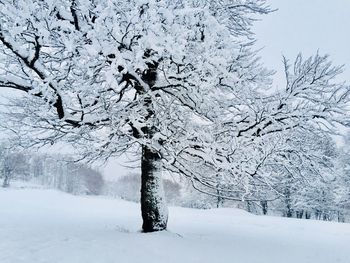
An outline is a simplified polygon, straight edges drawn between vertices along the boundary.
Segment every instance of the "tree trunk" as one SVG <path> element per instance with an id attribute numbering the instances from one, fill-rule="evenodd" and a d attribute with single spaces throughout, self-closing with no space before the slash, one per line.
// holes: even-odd
<path id="1" fill-rule="evenodd" d="M 141 209 L 143 221 L 142 227 L 144 232 L 151 232 L 165 230 L 167 226 L 168 214 L 162 182 L 162 171 L 161 158 L 159 154 L 146 145 L 142 145 L 141 173 Z M 147 140 L 152 141 L 154 135 L 157 131 L 155 112 L 152 102 L 152 96 L 138 83 L 138 88 L 136 88 L 143 97 L 144 108 L 147 112 L 144 117 L 146 125 L 141 128 L 143 134 L 141 136 Z M 147 62 L 148 69 L 143 71 L 141 78 L 147 84 L 151 89 L 157 80 L 157 70 L 159 62 L 152 60 L 152 62 Z M 150 58 L 152 54 L 153 50 L 145 50 L 144 54 L 144 58 Z M 135 137 L 139 139 L 140 135 L 138 131 L 135 132 Z M 158 140 L 159 145 L 163 143 Z"/>
<path id="2" fill-rule="evenodd" d="M 162 182 L 162 172 L 161 168 L 160 157 L 158 153 L 154 152 L 146 146 L 142 146 L 141 175 L 141 209 L 142 213 L 143 223 L 142 227 L 144 232 L 151 232 L 165 230 L 167 226 L 168 212 L 164 196 L 164 192 Z"/>
<path id="3" fill-rule="evenodd" d="M 298 210 L 300 211 L 296 211 L 296 216 L 298 219 L 302 219 L 303 217 L 304 211 L 302 210 Z"/>
<path id="4" fill-rule="evenodd" d="M 223 199 L 219 190 L 217 190 L 217 203 L 216 207 L 218 208 L 222 207 L 224 203 L 224 199 Z"/>
<path id="5" fill-rule="evenodd" d="M 261 206 L 263 214 L 263 215 L 267 215 L 268 211 L 268 205 L 267 201 L 260 201 Z"/>
<path id="6" fill-rule="evenodd" d="M 10 181 L 12 173 L 11 169 L 9 169 L 9 167 L 5 164 L 4 168 L 3 169 L 4 178 L 2 186 L 3 187 L 5 188 L 10 186 Z"/>
<path id="7" fill-rule="evenodd" d="M 286 205 L 286 209 L 284 217 L 285 216 L 289 218 L 293 217 L 293 210 L 292 206 L 291 193 L 289 188 L 286 188 L 284 193 L 285 195 L 285 200 L 284 200 Z"/>
<path id="8" fill-rule="evenodd" d="M 311 212 L 307 212 L 306 210 L 305 215 L 305 219 L 310 219 L 311 217 Z"/>
<path id="9" fill-rule="evenodd" d="M 10 183 L 10 176 L 6 175 L 5 176 L 3 182 L 2 187 L 7 188 L 5 187 L 9 187 Z"/>

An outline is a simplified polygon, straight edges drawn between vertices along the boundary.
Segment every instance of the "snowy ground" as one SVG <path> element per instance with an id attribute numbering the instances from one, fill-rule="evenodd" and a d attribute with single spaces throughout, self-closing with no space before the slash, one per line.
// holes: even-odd
<path id="1" fill-rule="evenodd" d="M 131 263 L 135 262 L 150 263 L 190 262 L 211 263 L 229 262 L 242 263 L 303 263 L 310 262 L 325 263 L 350 263 L 350 224 L 346 224 L 257 216 L 235 209 L 196 210 L 181 208 L 170 208 L 169 232 L 145 234 L 140 232 L 141 223 L 139 205 L 119 200 L 115 200 L 98 197 L 78 197 L 52 190 L 35 189 L 0 189 L 0 263 L 24 263 L 57 262 L 68 263 Z"/>

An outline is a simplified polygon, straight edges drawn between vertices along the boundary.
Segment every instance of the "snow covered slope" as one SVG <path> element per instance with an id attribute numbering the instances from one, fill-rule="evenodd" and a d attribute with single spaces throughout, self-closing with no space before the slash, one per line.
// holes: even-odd
<path id="1" fill-rule="evenodd" d="M 139 205 L 123 201 L 94 197 L 78 197 L 51 190 L 35 189 L 0 189 L 0 263 L 40 263 L 44 262 L 51 263 L 131 263 L 138 262 L 147 263 L 196 262 L 204 263 L 208 262 L 261 263 L 315 263 L 350 263 L 350 224 L 343 224 L 269 217 L 255 216 L 236 209 L 197 210 L 181 208 L 170 208 L 169 232 L 145 234 L 140 232 L 141 220 Z"/>

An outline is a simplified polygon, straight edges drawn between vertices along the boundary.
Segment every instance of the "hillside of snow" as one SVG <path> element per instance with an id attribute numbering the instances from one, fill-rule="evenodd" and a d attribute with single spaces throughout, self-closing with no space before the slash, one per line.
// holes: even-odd
<path id="1" fill-rule="evenodd" d="M 248 263 L 325 263 L 350 263 L 350 224 L 345 224 L 252 215 L 241 210 L 233 209 L 196 210 L 174 207 L 170 208 L 169 231 L 146 234 L 140 232 L 141 223 L 140 208 L 138 204 L 118 200 L 99 197 L 78 197 L 52 190 L 36 189 L 9 189 L 0 189 L 0 263 L 7 263 L 81 263 L 149 263 L 223 262 Z"/>

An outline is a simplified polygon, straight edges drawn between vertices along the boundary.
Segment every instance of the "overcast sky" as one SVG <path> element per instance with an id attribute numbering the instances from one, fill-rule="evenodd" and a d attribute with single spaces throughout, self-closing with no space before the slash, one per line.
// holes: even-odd
<path id="1" fill-rule="evenodd" d="M 268 0 L 272 7 L 279 10 L 266 16 L 256 24 L 254 30 L 256 34 L 257 42 L 257 47 L 264 47 L 260 54 L 267 66 L 277 71 L 277 84 L 281 83 L 283 65 L 282 62 L 282 55 L 293 60 L 300 51 L 306 56 L 314 54 L 319 50 L 320 54 L 329 54 L 333 62 L 338 65 L 346 64 L 344 75 L 340 77 L 350 82 L 350 0 Z"/>

